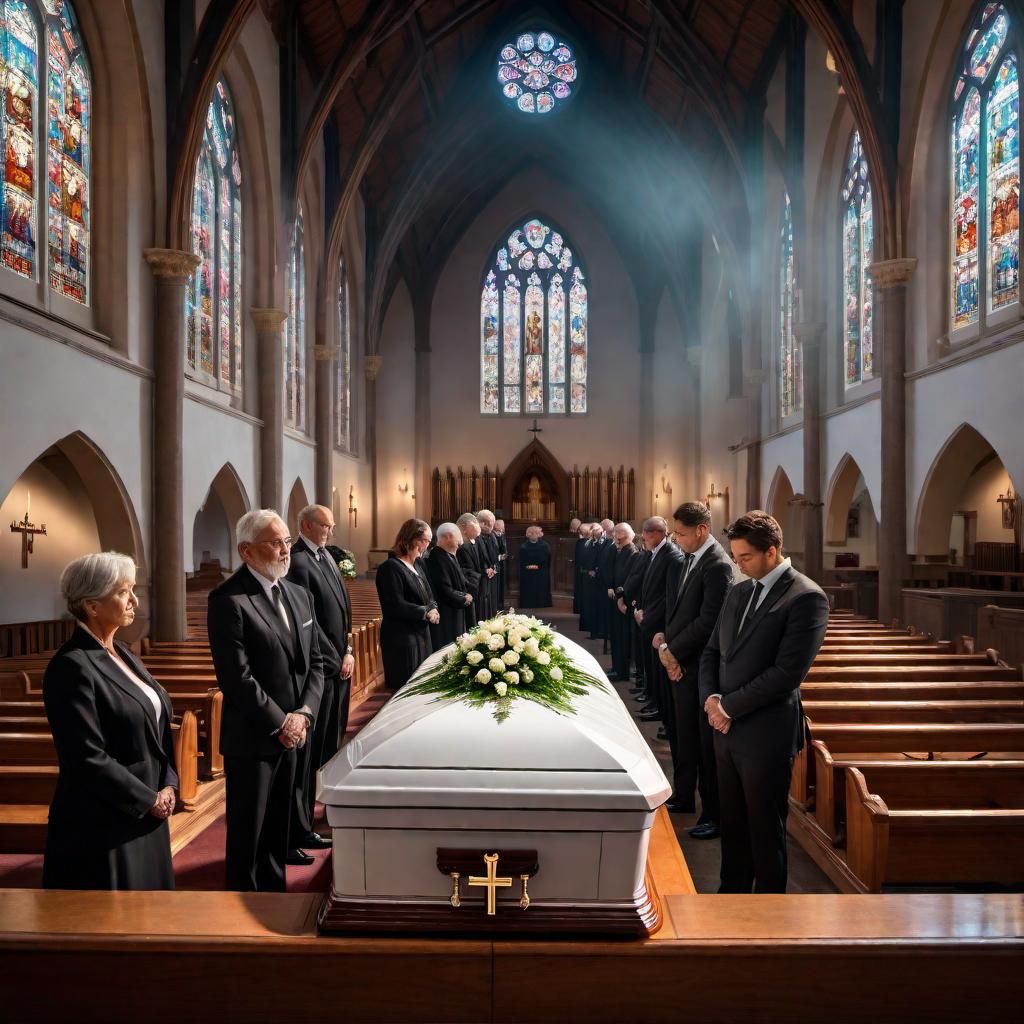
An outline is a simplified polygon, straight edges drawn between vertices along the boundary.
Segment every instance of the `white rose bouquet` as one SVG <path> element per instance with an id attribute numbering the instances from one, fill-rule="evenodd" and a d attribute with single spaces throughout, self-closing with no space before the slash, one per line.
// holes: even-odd
<path id="1" fill-rule="evenodd" d="M 495 705 L 495 716 L 500 722 L 509 716 L 513 699 L 531 700 L 559 713 L 573 713 L 572 698 L 586 692 L 589 687 L 606 688 L 600 680 L 580 670 L 556 641 L 554 631 L 539 619 L 511 612 L 481 623 L 458 638 L 440 664 L 421 676 L 413 678 L 399 693 L 400 697 L 422 694 L 433 694 L 440 698 L 462 699 L 475 706 Z"/>
<path id="2" fill-rule="evenodd" d="M 337 562 L 340 574 L 346 580 L 355 578 L 357 574 L 356 562 L 354 553 L 346 549 L 340 549 L 341 555 Z"/>

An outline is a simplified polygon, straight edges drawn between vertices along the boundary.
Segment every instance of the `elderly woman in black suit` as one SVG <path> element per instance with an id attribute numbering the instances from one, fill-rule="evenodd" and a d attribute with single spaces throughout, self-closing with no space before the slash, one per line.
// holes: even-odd
<path id="1" fill-rule="evenodd" d="M 432 539 L 431 527 L 424 521 L 413 518 L 403 523 L 387 560 L 377 568 L 375 581 L 382 613 L 380 640 L 386 688 L 393 692 L 405 684 L 432 651 L 430 627 L 439 623 L 441 617 L 421 560 Z"/>
<path id="2" fill-rule="evenodd" d="M 114 553 L 97 553 L 74 560 L 63 572 L 59 586 L 78 627 L 50 661 L 43 678 L 43 695 L 59 763 L 59 776 L 50 807 L 43 876 L 47 889 L 174 889 L 168 820 L 175 807 L 178 783 L 171 728 L 172 705 L 166 693 L 127 647 L 113 639 L 118 629 L 133 622 L 138 601 L 134 593 L 136 566 L 130 557 Z"/>

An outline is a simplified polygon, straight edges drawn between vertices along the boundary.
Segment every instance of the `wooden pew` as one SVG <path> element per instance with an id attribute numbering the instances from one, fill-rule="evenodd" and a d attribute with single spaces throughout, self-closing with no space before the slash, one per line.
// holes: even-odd
<path id="1" fill-rule="evenodd" d="M 822 646 L 823 650 L 832 647 L 846 647 L 855 645 L 868 648 L 877 646 L 886 647 L 917 646 L 935 643 L 945 645 L 947 650 L 953 650 L 953 642 L 941 641 L 934 641 L 930 635 L 910 634 L 902 634 L 894 636 L 852 636 L 848 634 L 838 635 L 826 635 Z"/>
<path id="2" fill-rule="evenodd" d="M 942 682 L 920 681 L 846 682 L 805 682 L 801 687 L 801 698 L 807 701 L 848 701 L 865 700 L 869 701 L 964 700 L 1024 700 L 1024 681 L 984 681 L 971 680 Z"/>
<path id="3" fill-rule="evenodd" d="M 56 765 L 26 766 L 9 766 L 0 766 L 0 804 L 36 804 L 49 805 L 57 781 L 59 769 Z"/>
<path id="4" fill-rule="evenodd" d="M 887 665 L 819 666 L 816 662 L 809 670 L 806 678 L 808 682 L 831 682 L 932 681 L 967 681 L 971 680 L 994 681 L 1012 681 L 1021 679 L 1021 669 L 991 664 L 946 665 Z"/>
<path id="5" fill-rule="evenodd" d="M 845 772 L 848 767 L 859 768 L 873 786 L 875 777 L 884 778 L 875 791 L 899 800 L 901 806 L 911 806 L 909 794 L 914 793 L 914 803 L 920 807 L 1024 806 L 1012 801 L 1024 799 L 1024 760 L 1001 760 L 949 761 L 886 758 L 874 761 L 854 754 L 832 754 L 824 743 L 816 739 L 811 746 L 815 777 L 814 820 L 831 841 L 838 844 L 844 841 L 846 787 Z M 985 801 L 974 805 L 967 801 L 975 799 L 977 777 L 987 779 Z"/>
<path id="6" fill-rule="evenodd" d="M 808 723 L 810 739 L 822 741 L 833 754 L 901 754 L 907 752 L 927 754 L 933 753 L 1024 752 L 1024 724 L 1010 722 L 902 724 L 828 723 Z M 794 760 L 790 793 L 791 802 L 801 809 L 808 808 L 811 788 L 816 785 L 815 764 L 805 745 Z"/>
<path id="7" fill-rule="evenodd" d="M 928 666 L 947 667 L 989 665 L 995 665 L 999 662 L 994 652 L 979 654 L 958 654 L 929 652 L 923 653 L 904 652 L 880 653 L 871 650 L 863 651 L 859 653 L 837 652 L 831 650 L 820 652 L 813 663 L 815 667 L 872 666 Z"/>
<path id="8" fill-rule="evenodd" d="M 932 884 L 973 883 L 1017 885 L 1024 883 L 1024 809 L 989 808 L 953 809 L 917 808 L 890 808 L 882 796 L 870 792 L 862 771 L 852 766 L 846 770 L 847 840 L 847 863 L 867 892 L 880 892 L 883 884 Z"/>
<path id="9" fill-rule="evenodd" d="M 910 644 L 894 645 L 880 644 L 870 645 L 862 643 L 823 645 L 820 652 L 821 655 L 857 655 L 868 654 L 889 655 L 904 654 L 909 655 L 932 654 L 950 654 L 955 653 L 951 642 L 932 644 Z"/>
<path id="10" fill-rule="evenodd" d="M 803 711 L 809 722 L 813 734 L 815 724 L 840 723 L 946 723 L 1024 722 L 1024 700 L 919 700 L 899 701 L 839 700 L 833 701 L 803 701 Z"/>

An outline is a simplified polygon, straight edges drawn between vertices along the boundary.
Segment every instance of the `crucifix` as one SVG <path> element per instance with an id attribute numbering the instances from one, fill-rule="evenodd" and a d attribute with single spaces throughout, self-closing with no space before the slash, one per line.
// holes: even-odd
<path id="1" fill-rule="evenodd" d="M 514 880 L 510 877 L 498 877 L 496 873 L 499 857 L 498 853 L 484 854 L 484 861 L 487 867 L 487 876 L 469 876 L 467 885 L 475 887 L 486 887 L 487 905 L 487 916 L 496 916 L 496 891 L 499 887 L 504 888 L 512 886 Z"/>
<path id="2" fill-rule="evenodd" d="M 10 526 L 11 532 L 18 532 L 22 534 L 21 559 L 22 568 L 28 569 L 28 556 L 34 552 L 34 535 L 46 535 L 46 526 L 42 523 L 38 528 L 30 520 L 30 492 L 27 499 L 26 512 L 23 520 L 12 522 Z"/>
<path id="3" fill-rule="evenodd" d="M 541 432 L 543 432 L 543 428 L 539 428 L 537 425 L 537 420 L 538 419 L 534 418 L 532 427 L 528 428 L 528 432 L 531 432 L 534 436 L 534 440 L 537 440 L 537 435 Z"/>

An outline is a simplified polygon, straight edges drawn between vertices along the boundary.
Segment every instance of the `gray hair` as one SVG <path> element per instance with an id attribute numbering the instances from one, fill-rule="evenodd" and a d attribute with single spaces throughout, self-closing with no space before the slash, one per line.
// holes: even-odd
<path id="1" fill-rule="evenodd" d="M 606 533 L 610 531 L 614 528 L 614 522 L 610 519 L 606 518 L 601 521 L 600 525 Z"/>
<path id="2" fill-rule="evenodd" d="M 485 508 L 480 510 L 476 513 L 478 520 L 494 523 L 495 519 L 495 514 L 490 510 Z"/>
<path id="3" fill-rule="evenodd" d="M 450 522 L 446 522 L 439 525 L 434 536 L 439 540 L 445 536 L 452 535 L 457 536 L 461 540 L 461 532 L 457 526 Z"/>
<path id="4" fill-rule="evenodd" d="M 628 522 L 622 522 L 615 525 L 613 529 L 613 534 L 617 534 L 621 533 L 627 536 L 631 541 L 635 536 L 635 532 L 632 527 Z"/>
<path id="5" fill-rule="evenodd" d="M 278 512 L 272 509 L 260 509 L 246 512 L 238 521 L 235 528 L 236 544 L 254 543 L 261 532 L 275 521 L 284 521 Z"/>
<path id="6" fill-rule="evenodd" d="M 312 523 L 317 513 L 324 512 L 332 514 L 330 509 L 325 506 L 316 504 L 310 504 L 301 509 L 298 515 L 298 523 Z"/>
<path id="7" fill-rule="evenodd" d="M 667 535 L 668 531 L 667 521 L 662 516 L 651 516 L 645 520 L 642 527 L 643 531 L 656 531 Z"/>
<path id="8" fill-rule="evenodd" d="M 456 522 L 456 524 L 460 530 L 463 530 L 467 524 L 474 524 L 479 526 L 479 521 L 476 515 L 470 511 L 459 516 Z"/>
<path id="9" fill-rule="evenodd" d="M 78 620 L 84 617 L 84 601 L 99 600 L 109 596 L 122 581 L 136 582 L 136 564 L 130 556 L 116 552 L 101 552 L 80 557 L 67 565 L 61 574 L 59 586 L 70 613 Z"/>

